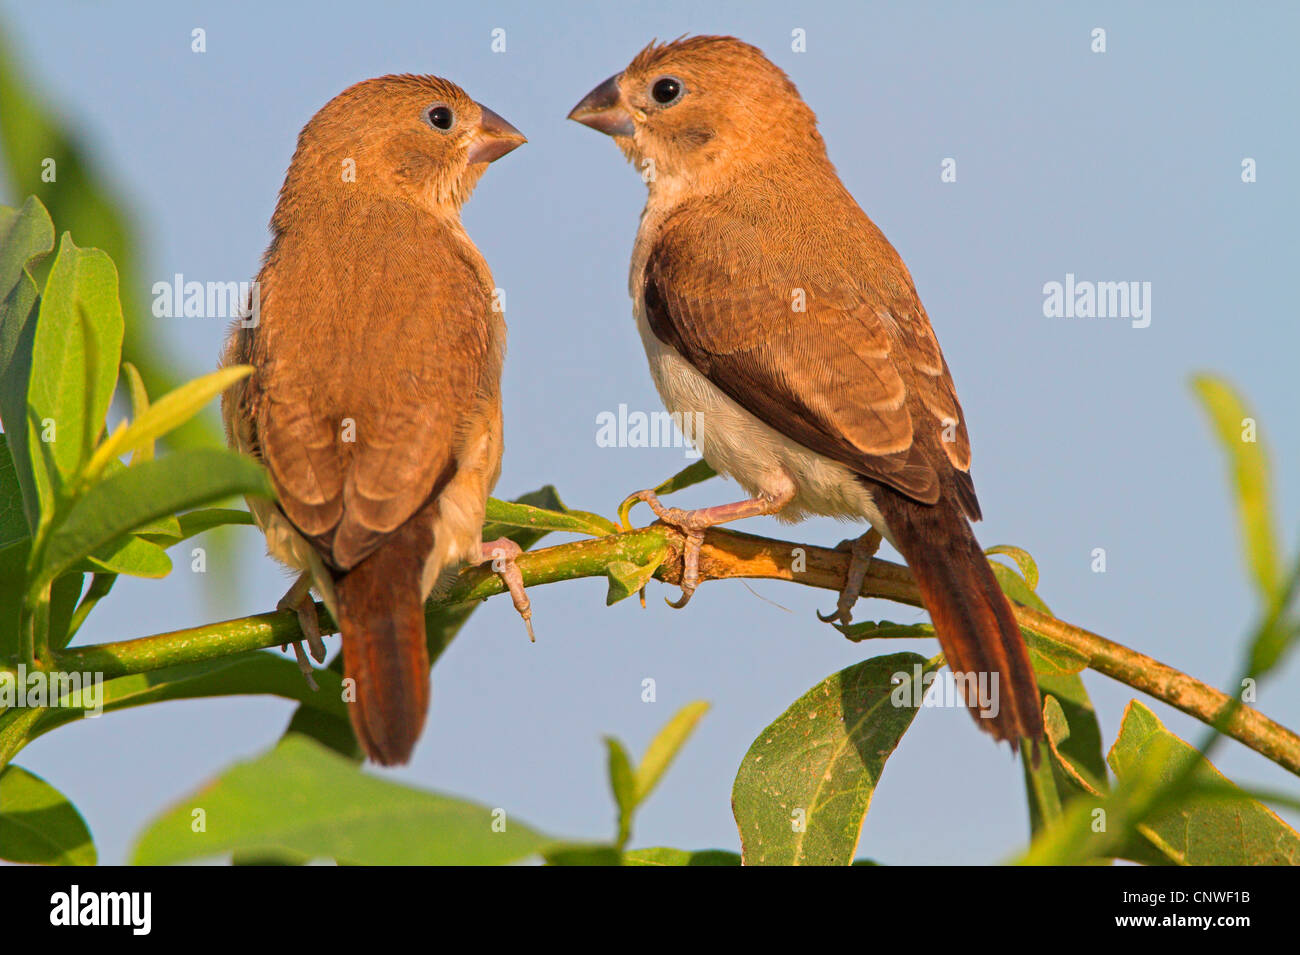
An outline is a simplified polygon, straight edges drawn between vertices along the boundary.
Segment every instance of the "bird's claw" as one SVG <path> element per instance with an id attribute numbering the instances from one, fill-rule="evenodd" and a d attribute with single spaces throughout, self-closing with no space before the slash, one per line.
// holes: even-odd
<path id="1" fill-rule="evenodd" d="M 314 679 L 312 666 L 302 643 L 307 642 L 312 657 L 320 664 L 326 660 L 326 649 L 321 635 L 316 607 L 310 592 L 310 576 L 304 573 L 277 604 L 279 610 L 293 610 L 296 614 L 304 639 L 291 642 L 297 663 L 310 690 L 318 691 L 319 687 Z M 281 650 L 287 649 L 290 644 L 281 644 Z"/>
<path id="2" fill-rule="evenodd" d="M 872 558 L 878 550 L 882 538 L 878 531 L 873 528 L 857 539 L 841 541 L 836 550 L 848 550 L 851 554 L 849 567 L 835 610 L 825 615 L 816 610 L 818 619 L 826 623 L 838 623 L 846 627 L 852 622 L 852 610 L 859 596 Z"/>
<path id="3" fill-rule="evenodd" d="M 493 571 L 499 575 L 510 593 L 514 607 L 524 622 L 530 641 L 535 643 L 535 635 L 533 630 L 531 604 L 525 590 L 521 573 L 515 559 L 523 552 L 518 544 L 508 538 L 503 537 L 494 541 L 482 543 L 483 560 L 491 562 Z"/>

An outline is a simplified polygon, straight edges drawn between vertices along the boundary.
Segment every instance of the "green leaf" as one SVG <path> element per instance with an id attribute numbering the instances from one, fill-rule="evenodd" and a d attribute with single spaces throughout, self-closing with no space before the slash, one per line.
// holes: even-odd
<path id="1" fill-rule="evenodd" d="M 656 551 L 650 560 L 644 564 L 638 565 L 630 561 L 614 561 L 606 566 L 606 575 L 608 579 L 608 587 L 606 603 L 610 606 L 639 592 L 653 577 L 655 572 L 667 557 L 670 551 L 666 545 Z"/>
<path id="2" fill-rule="evenodd" d="M 623 864 L 623 855 L 617 847 L 603 845 L 562 843 L 546 848 L 543 854 L 549 866 L 619 866 Z"/>
<path id="3" fill-rule="evenodd" d="M 607 761 L 609 781 L 618 811 L 618 826 L 617 845 L 621 848 L 630 839 L 632 818 L 636 807 L 636 784 L 629 756 L 620 741 L 608 735 L 604 740 L 606 744 L 608 754 Z"/>
<path id="4" fill-rule="evenodd" d="M 180 535 L 178 541 L 188 539 L 215 527 L 231 525 L 255 526 L 255 521 L 250 511 L 230 508 L 206 508 L 191 511 L 178 515 Z"/>
<path id="5" fill-rule="evenodd" d="M 1037 611 L 1050 615 L 1051 611 L 1038 595 L 1027 584 L 1016 571 L 999 561 L 990 561 L 990 565 L 998 582 L 1007 596 L 1014 601 Z"/>
<path id="6" fill-rule="evenodd" d="M 1144 821 L 1163 852 L 1182 865 L 1300 865 L 1300 836 L 1270 809 L 1241 792 L 1191 746 L 1167 730 L 1152 711 L 1134 699 L 1126 709 L 1118 737 L 1107 759 L 1120 782 L 1150 778 L 1162 783 L 1175 777 L 1189 762 L 1196 762 L 1190 782 L 1237 792 L 1237 797 L 1221 794 L 1207 797 L 1194 791 L 1180 797 L 1173 808 L 1158 811 Z"/>
<path id="7" fill-rule="evenodd" d="M 85 568 L 93 572 L 102 572 L 157 579 L 165 577 L 172 571 L 172 563 L 164 548 L 137 535 L 124 538 L 117 538 L 84 560 Z"/>
<path id="8" fill-rule="evenodd" d="M 42 457 L 48 460 L 47 475 L 52 488 L 68 484 L 86 462 L 104 425 L 116 381 L 123 331 L 116 270 L 110 257 L 100 250 L 79 248 L 65 232 L 42 294 L 33 347 L 31 378 L 28 391 L 28 436 L 34 449 L 43 441 Z"/>
<path id="9" fill-rule="evenodd" d="M 501 812 L 458 799 L 393 783 L 367 774 L 341 756 L 304 737 L 290 736 L 265 755 L 236 765 L 154 821 L 140 837 L 132 857 L 135 864 L 168 864 L 238 852 L 285 852 L 355 864 L 428 865 L 504 864 L 540 854 L 553 841 Z M 194 832 L 195 811 L 202 810 L 206 831 Z M 504 831 L 494 831 L 494 821 L 505 821 Z"/>
<path id="10" fill-rule="evenodd" d="M 42 501 L 49 501 L 49 487 L 37 480 L 44 478 L 44 464 L 33 463 L 26 417 L 35 333 L 38 286 L 32 271 L 33 264 L 45 259 L 53 248 L 55 231 L 45 208 L 35 197 L 30 197 L 20 211 L 0 206 L 0 369 L 0 412 L 20 487 L 29 533 L 37 528 Z"/>
<path id="11" fill-rule="evenodd" d="M 1028 628 L 1021 627 L 1021 633 L 1025 639 L 1031 662 L 1037 675 L 1065 676 L 1079 673 L 1087 668 L 1090 661 L 1087 655 L 1069 646 Z"/>
<path id="12" fill-rule="evenodd" d="M 46 865 L 95 865 L 97 860 L 94 843 L 84 820 L 70 801 L 43 779 L 11 763 L 0 771 L 0 858 L 13 862 Z"/>
<path id="13" fill-rule="evenodd" d="M 869 639 L 927 639 L 936 637 L 934 627 L 929 623 L 903 624 L 882 620 L 877 622 L 868 620 L 853 624 L 833 624 L 850 641 L 859 642 Z"/>
<path id="14" fill-rule="evenodd" d="M 1277 600 L 1282 584 L 1280 553 L 1275 534 L 1269 486 L 1269 469 L 1266 452 L 1258 437 L 1257 426 L 1240 397 L 1227 382 L 1209 375 L 1196 375 L 1192 381 L 1193 387 L 1211 422 L 1215 434 L 1228 457 L 1237 502 L 1239 527 L 1255 584 L 1266 604 L 1271 605 Z"/>
<path id="15" fill-rule="evenodd" d="M 707 461 L 700 459 L 658 485 L 653 490 L 657 496 L 667 495 L 705 481 L 718 474 Z"/>
<path id="16" fill-rule="evenodd" d="M 19 656 L 19 623 L 23 598 L 26 591 L 26 569 L 31 547 L 31 538 L 24 538 L 0 548 L 0 660 L 13 660 Z"/>
<path id="17" fill-rule="evenodd" d="M 508 527 L 517 527 L 541 531 L 567 532 L 599 537 L 619 532 L 617 526 L 605 518 L 588 512 L 565 510 L 550 510 L 525 504 L 506 502 L 491 498 L 487 501 L 486 520 L 491 523 Z"/>
<path id="18" fill-rule="evenodd" d="M 1039 574 L 1037 565 L 1033 557 L 1026 551 L 1020 548 L 1009 545 L 999 545 L 983 551 L 987 555 L 999 554 L 1011 557 L 1017 565 L 1027 587 L 1032 591 L 1036 591 L 1038 586 Z"/>
<path id="19" fill-rule="evenodd" d="M 65 520 L 50 537 L 41 574 L 50 580 L 122 535 L 158 517 L 237 494 L 272 496 L 273 492 L 263 469 L 256 463 L 231 451 L 212 449 L 187 449 L 123 470 L 95 484 L 73 507 Z"/>
<path id="20" fill-rule="evenodd" d="M 295 663 L 268 651 L 258 651 L 199 663 L 179 665 L 105 680 L 100 688 L 78 698 L 74 692 L 61 695 L 57 706 L 46 709 L 29 735 L 27 742 L 70 722 L 143 705 L 174 701 L 229 696 L 272 695 L 301 703 L 303 707 L 332 718 L 347 721 L 347 710 L 343 698 L 341 676 L 328 670 L 317 671 L 318 692 L 308 687 Z"/>
<path id="21" fill-rule="evenodd" d="M 86 477 L 92 481 L 110 461 L 125 454 L 143 449 L 149 451 L 145 458 L 151 458 L 154 441 L 176 429 L 229 387 L 252 373 L 252 365 L 234 365 L 186 383 L 146 407 L 128 426 L 117 431 L 96 449 L 86 469 Z"/>
<path id="22" fill-rule="evenodd" d="M 862 823 L 885 762 L 913 720 L 925 694 L 924 675 L 938 670 L 938 664 L 911 653 L 898 653 L 864 661 L 828 677 L 799 698 L 755 740 L 743 760 L 733 786 L 732 803 L 741 838 L 743 856 L 747 864 L 849 864 L 853 861 Z"/>
<path id="23" fill-rule="evenodd" d="M 31 535 L 24 512 L 22 492 L 12 456 L 9 452 L 7 436 L 0 433 L 0 548 Z"/>
<path id="24" fill-rule="evenodd" d="M 84 585 L 84 575 L 80 573 L 61 576 L 51 585 L 50 604 L 50 642 L 56 649 L 65 646 L 76 607 Z"/>
<path id="25" fill-rule="evenodd" d="M 641 866 L 741 866 L 741 856 L 733 852 L 721 850 L 684 850 L 666 847 L 656 847 L 629 851 L 624 854 L 624 864 Z"/>
<path id="26" fill-rule="evenodd" d="M 148 410 L 150 403 L 146 387 L 138 370 L 132 363 L 123 361 L 121 371 L 121 376 L 126 385 L 130 402 L 130 419 L 135 422 Z M 151 441 L 136 449 L 131 460 L 132 464 L 151 459 L 155 456 L 155 444 Z"/>
<path id="27" fill-rule="evenodd" d="M 635 772 L 635 801 L 636 805 L 642 804 L 658 783 L 709 707 L 709 702 L 695 701 L 682 707 L 659 732 L 651 742 Z"/>

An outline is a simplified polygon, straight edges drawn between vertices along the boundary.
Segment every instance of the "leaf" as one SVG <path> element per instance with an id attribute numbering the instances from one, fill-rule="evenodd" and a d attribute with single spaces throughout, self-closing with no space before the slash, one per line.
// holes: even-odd
<path id="1" fill-rule="evenodd" d="M 66 646 L 67 638 L 75 610 L 84 585 L 84 575 L 79 572 L 60 577 L 51 585 L 49 629 L 51 645 L 57 649 Z"/>
<path id="2" fill-rule="evenodd" d="M 733 852 L 721 850 L 686 850 L 664 847 L 656 847 L 629 851 L 624 854 L 624 864 L 641 866 L 741 866 L 741 856 Z"/>
<path id="3" fill-rule="evenodd" d="M 272 695 L 299 702 L 303 710 L 346 724 L 348 717 L 343 697 L 341 675 L 328 670 L 317 671 L 316 678 L 320 691 L 311 691 L 294 662 L 265 650 L 197 663 L 167 667 L 142 674 L 132 674 L 106 680 L 97 688 L 83 677 L 82 685 L 91 688 L 79 698 L 73 692 L 61 695 L 57 706 L 44 710 L 39 720 L 28 732 L 23 745 L 59 727 L 84 718 L 144 705 L 171 701 L 243 695 Z"/>
<path id="4" fill-rule="evenodd" d="M 70 801 L 43 779 L 11 763 L 0 771 L 0 858 L 13 862 L 46 865 L 95 865 L 97 858 L 94 842 L 84 820 Z"/>
<path id="5" fill-rule="evenodd" d="M 1085 654 L 1065 644 L 1025 627 L 1020 628 L 1026 643 L 1032 665 L 1037 675 L 1064 676 L 1079 673 L 1088 667 L 1090 658 Z"/>
<path id="6" fill-rule="evenodd" d="M 1039 576 L 1038 567 L 1033 557 L 1026 551 L 1020 548 L 1009 545 L 1000 545 L 984 550 L 985 555 L 999 554 L 1011 557 L 1017 565 L 1028 589 L 1032 591 L 1037 591 Z"/>
<path id="7" fill-rule="evenodd" d="M 877 621 L 864 621 L 854 624 L 833 624 L 850 641 L 859 642 L 869 639 L 920 639 L 935 638 L 936 634 L 933 626 L 927 623 L 903 624 L 885 620 Z"/>
<path id="8" fill-rule="evenodd" d="M 617 847 L 597 844 L 575 844 L 563 843 L 546 848 L 543 854 L 549 866 L 619 866 L 623 864 L 623 855 Z"/>
<path id="9" fill-rule="evenodd" d="M 1242 400 L 1230 385 L 1221 379 L 1202 374 L 1192 377 L 1193 387 L 1210 420 L 1215 434 L 1228 457 L 1237 503 L 1239 528 L 1255 584 L 1266 604 L 1271 606 L 1277 599 L 1283 583 L 1278 543 L 1275 535 L 1269 485 L 1269 467 L 1266 452 L 1255 431 L 1255 425 Z M 1252 439 L 1247 441 L 1248 421 Z"/>
<path id="10" fill-rule="evenodd" d="M 1300 836 L 1267 807 L 1241 792 L 1191 746 L 1167 730 L 1151 710 L 1133 699 L 1126 708 L 1119 734 L 1107 758 L 1121 783 L 1138 778 L 1164 782 L 1173 778 L 1190 762 L 1197 763 L 1190 781 L 1237 792 L 1239 796 L 1189 794 L 1181 797 L 1174 808 L 1156 812 L 1144 821 L 1165 853 L 1183 865 L 1300 865 Z"/>
<path id="11" fill-rule="evenodd" d="M 121 376 L 126 385 L 130 402 L 130 417 L 132 421 L 138 420 L 149 408 L 150 403 L 146 387 L 138 370 L 132 363 L 124 361 L 121 368 Z M 149 442 L 137 448 L 129 462 L 133 464 L 146 460 L 151 460 L 155 455 L 155 447 L 153 442 Z"/>
<path id="12" fill-rule="evenodd" d="M 51 534 L 41 574 L 50 580 L 125 533 L 159 517 L 236 494 L 249 494 L 271 497 L 273 493 L 264 471 L 254 461 L 229 451 L 213 449 L 186 449 L 121 471 L 97 483 L 74 505 L 65 521 Z"/>
<path id="13" fill-rule="evenodd" d="M 191 418 L 214 398 L 238 381 L 249 376 L 254 369 L 250 364 L 226 367 L 182 385 L 146 407 L 127 427 L 116 432 L 96 449 L 86 469 L 86 477 L 92 481 L 112 459 L 142 449 L 148 450 L 147 458 L 151 458 L 154 441 L 172 431 Z M 133 387 L 133 402 L 136 394 Z"/>
<path id="14" fill-rule="evenodd" d="M 20 488 L 29 532 L 37 527 L 42 501 L 49 501 L 49 487 L 37 480 L 45 478 L 43 463 L 38 472 L 31 456 L 26 415 L 36 323 L 37 284 L 31 270 L 33 264 L 45 259 L 53 248 L 54 240 L 53 226 L 44 207 L 34 196 L 26 201 L 21 211 L 0 207 L 0 376 L 0 413 Z"/>
<path id="15" fill-rule="evenodd" d="M 700 459 L 655 487 L 653 492 L 658 496 L 668 495 L 707 480 L 718 474 L 707 461 Z"/>
<path id="16" fill-rule="evenodd" d="M 695 701 L 682 707 L 659 732 L 651 742 L 635 772 L 635 804 L 640 805 L 653 790 L 694 730 L 699 721 L 709 709 L 709 702 Z"/>
<path id="17" fill-rule="evenodd" d="M 491 498 L 487 501 L 486 518 L 488 522 L 500 525 L 546 531 L 575 533 L 597 537 L 601 537 L 618 532 L 617 526 L 603 517 L 588 512 L 565 510 L 549 510 L 525 504 L 506 502 Z"/>
<path id="18" fill-rule="evenodd" d="M 19 623 L 23 598 L 26 591 L 26 567 L 31 547 L 31 538 L 23 538 L 0 549 L 0 660 L 12 660 L 18 658 L 20 645 L 19 634 Z"/>
<path id="19" fill-rule="evenodd" d="M 310 740 L 295 734 L 261 757 L 237 764 L 150 824 L 139 839 L 132 857 L 134 864 L 156 865 L 217 856 L 231 852 L 285 852 L 355 864 L 420 865 L 488 865 L 512 862 L 539 854 L 553 841 L 519 822 L 483 806 L 394 783 L 366 774 L 346 759 Z M 206 818 L 206 832 L 192 830 L 193 811 L 201 808 Z M 494 831 L 494 819 L 505 820 L 505 831 Z"/>
<path id="20" fill-rule="evenodd" d="M 1007 596 L 1014 601 L 1042 613 L 1051 615 L 1051 611 L 1036 593 L 1028 587 L 1027 583 L 1023 580 L 1017 572 L 999 561 L 990 561 L 990 565 L 998 582 Z"/>
<path id="21" fill-rule="evenodd" d="M 22 492 L 13 459 L 9 452 L 7 436 L 0 433 L 0 547 L 7 546 L 13 542 L 30 536 L 30 532 L 24 512 Z"/>
<path id="22" fill-rule="evenodd" d="M 185 540 L 218 526 L 237 525 L 255 526 L 255 522 L 250 511 L 230 508 L 206 508 L 191 511 L 178 515 L 180 535 L 178 541 Z"/>
<path id="23" fill-rule="evenodd" d="M 116 268 L 110 258 L 100 250 L 79 248 L 65 232 L 42 294 L 33 347 L 31 378 L 28 389 L 28 436 L 34 450 L 43 443 L 42 458 L 48 461 L 47 476 L 52 488 L 68 484 L 86 462 L 104 425 L 116 381 L 123 329 Z"/>
<path id="24" fill-rule="evenodd" d="M 137 536 L 117 538 L 85 559 L 86 569 L 96 572 L 103 572 L 158 579 L 165 577 L 172 571 L 172 562 L 163 547 Z"/>
<path id="25" fill-rule="evenodd" d="M 612 561 L 606 567 L 606 575 L 609 582 L 606 601 L 608 607 L 640 591 L 653 577 L 655 572 L 667 557 L 670 549 L 665 545 L 654 552 L 651 559 L 644 564 L 638 565 L 630 561 Z"/>
<path id="26" fill-rule="evenodd" d="M 613 737 L 607 735 L 604 739 L 607 749 L 607 762 L 609 781 L 618 811 L 618 825 L 617 846 L 623 847 L 630 837 L 632 819 L 636 806 L 636 787 L 634 775 L 629 757 L 621 742 Z"/>
<path id="27" fill-rule="evenodd" d="M 898 653 L 868 660 L 831 675 L 799 698 L 755 740 L 743 760 L 733 787 L 732 802 L 741 837 L 743 859 L 748 864 L 851 864 L 863 822 L 885 762 L 911 724 L 924 695 L 923 676 L 939 668 L 913 653 Z"/>

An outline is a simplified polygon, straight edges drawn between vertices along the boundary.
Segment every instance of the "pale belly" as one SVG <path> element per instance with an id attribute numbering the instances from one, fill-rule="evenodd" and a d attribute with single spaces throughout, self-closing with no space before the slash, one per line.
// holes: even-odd
<path id="1" fill-rule="evenodd" d="M 713 385 L 674 350 L 656 337 L 639 315 L 637 322 L 657 390 L 669 411 L 692 415 L 693 439 L 703 456 L 714 469 L 735 479 L 751 496 L 778 497 L 792 485 L 796 496 L 776 517 L 792 523 L 813 514 L 871 523 L 887 540 L 892 540 L 869 490 L 846 466 L 802 447 L 760 421 Z"/>

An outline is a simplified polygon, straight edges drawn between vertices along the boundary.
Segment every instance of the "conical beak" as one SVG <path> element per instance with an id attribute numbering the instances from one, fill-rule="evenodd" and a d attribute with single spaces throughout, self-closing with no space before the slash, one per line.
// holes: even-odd
<path id="1" fill-rule="evenodd" d="M 523 134 L 498 114 L 479 103 L 482 115 L 468 154 L 468 163 L 490 163 L 512 151 L 527 141 Z"/>
<path id="2" fill-rule="evenodd" d="M 618 81 L 621 74 L 616 74 L 592 90 L 568 113 L 568 118 L 611 136 L 632 136 L 635 131 L 631 115 L 622 102 Z"/>

